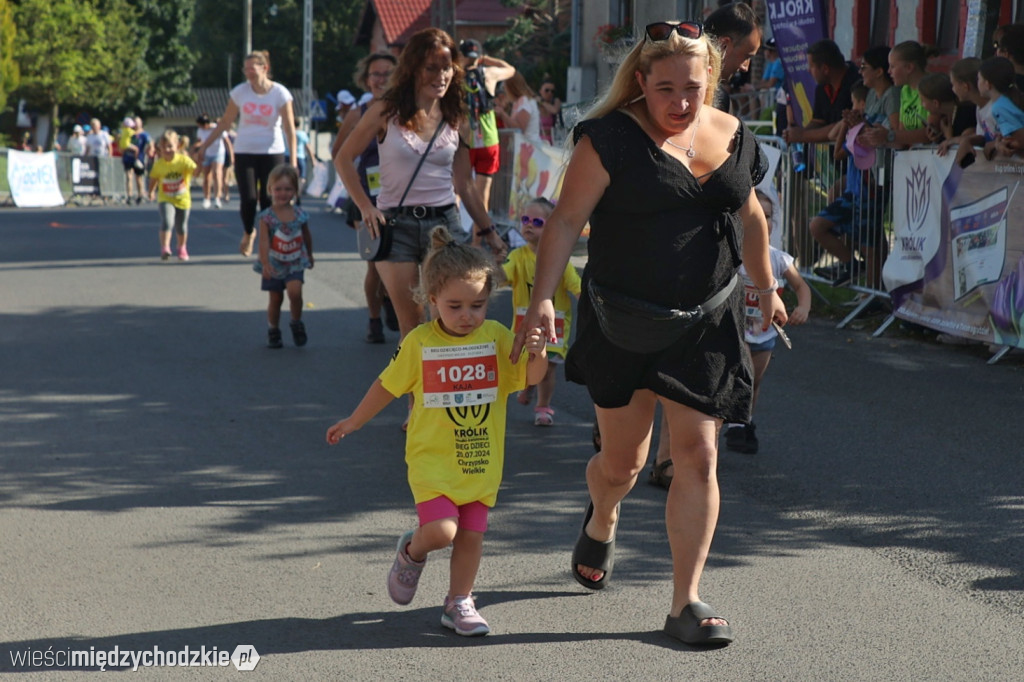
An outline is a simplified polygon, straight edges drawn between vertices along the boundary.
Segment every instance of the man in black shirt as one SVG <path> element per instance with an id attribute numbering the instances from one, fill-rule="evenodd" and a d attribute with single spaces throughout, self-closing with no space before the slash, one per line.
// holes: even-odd
<path id="1" fill-rule="evenodd" d="M 722 53 L 722 70 L 720 76 L 720 84 L 715 94 L 714 106 L 720 110 L 728 112 L 730 108 L 729 96 L 730 92 L 729 81 L 737 72 L 747 72 L 752 58 L 756 55 L 761 46 L 762 32 L 752 7 L 744 2 L 734 2 L 722 6 L 710 14 L 704 22 L 705 32 L 714 37 Z"/>
<path id="2" fill-rule="evenodd" d="M 842 120 L 842 112 L 852 108 L 851 88 L 860 79 L 859 74 L 853 64 L 846 61 L 838 45 L 833 40 L 823 39 L 812 44 L 807 51 L 808 68 L 817 85 L 815 91 L 812 118 L 804 127 L 789 126 L 782 135 L 787 142 L 825 143 L 829 141 L 829 132 L 835 123 Z"/>

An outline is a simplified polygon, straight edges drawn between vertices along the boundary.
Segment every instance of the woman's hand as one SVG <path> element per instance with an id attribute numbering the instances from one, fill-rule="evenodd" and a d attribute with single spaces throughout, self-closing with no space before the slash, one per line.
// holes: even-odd
<path id="1" fill-rule="evenodd" d="M 530 306 L 517 331 L 510 356 L 511 362 L 516 363 L 520 357 L 523 349 L 529 347 L 529 337 L 539 329 L 544 342 L 557 343 L 555 331 L 555 311 L 551 298 L 532 301 Z"/>
<path id="2" fill-rule="evenodd" d="M 504 262 L 507 256 L 507 246 L 498 233 L 496 229 L 492 229 L 492 231 L 486 235 L 486 241 L 491 250 L 494 255 L 496 263 L 500 265 Z"/>
<path id="3" fill-rule="evenodd" d="M 369 234 L 372 239 L 378 238 L 380 231 L 380 227 L 387 222 L 387 217 L 373 205 L 365 212 L 360 209 L 362 216 L 362 222 L 367 229 Z"/>
<path id="4" fill-rule="evenodd" d="M 785 305 L 779 296 L 777 291 L 773 291 L 770 295 L 759 295 L 759 305 L 762 315 L 762 331 L 767 331 L 773 321 L 777 322 L 781 325 L 785 325 L 789 318 L 786 310 Z"/>

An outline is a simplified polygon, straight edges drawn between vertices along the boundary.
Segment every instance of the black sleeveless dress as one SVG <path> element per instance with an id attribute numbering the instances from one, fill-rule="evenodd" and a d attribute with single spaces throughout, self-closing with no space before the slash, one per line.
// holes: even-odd
<path id="1" fill-rule="evenodd" d="M 675 158 L 663 152 L 632 118 L 618 110 L 601 118 L 581 122 L 574 130 L 574 142 L 586 134 L 612 180 L 590 217 L 588 257 L 578 309 L 576 339 L 566 356 L 566 378 L 586 385 L 595 404 L 606 409 L 627 406 L 635 389 L 645 389 L 711 416 L 738 422 L 749 422 L 753 379 L 750 356 L 743 338 L 744 294 L 742 285 L 737 286 L 727 302 L 709 314 L 672 347 L 654 354 L 637 354 L 616 347 L 603 336 L 588 298 L 586 282 L 591 278 L 601 285 L 628 295 L 675 308 L 688 309 L 705 302 L 729 282 L 741 263 L 742 226 L 737 213 L 768 168 L 754 135 L 741 123 L 731 143 L 731 155 L 701 183 Z"/>

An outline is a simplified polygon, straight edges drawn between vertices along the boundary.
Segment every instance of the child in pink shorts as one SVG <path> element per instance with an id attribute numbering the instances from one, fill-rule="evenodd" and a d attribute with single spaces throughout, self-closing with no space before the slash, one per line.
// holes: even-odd
<path id="1" fill-rule="evenodd" d="M 487 303 L 494 285 L 495 265 L 483 251 L 455 242 L 444 226 L 431 232 L 432 248 L 423 265 L 420 301 L 438 312 L 434 320 L 416 327 L 406 336 L 394 357 L 350 416 L 327 429 L 327 440 L 331 445 L 360 428 L 395 398 L 411 392 L 414 400 L 409 418 L 406 448 L 408 479 L 417 507 L 419 527 L 400 536 L 396 556 L 388 576 L 388 592 L 393 601 L 404 606 L 412 601 L 429 552 L 452 546 L 449 590 L 444 600 L 441 624 L 463 636 L 486 635 L 491 629 L 476 609 L 472 591 L 482 554 L 482 544 L 489 508 L 495 504 L 503 468 L 506 407 L 509 394 L 541 380 L 547 371 L 546 345 L 541 328 L 530 330 L 525 347 L 529 359 L 509 360 L 515 336 L 502 323 L 486 319 Z"/>

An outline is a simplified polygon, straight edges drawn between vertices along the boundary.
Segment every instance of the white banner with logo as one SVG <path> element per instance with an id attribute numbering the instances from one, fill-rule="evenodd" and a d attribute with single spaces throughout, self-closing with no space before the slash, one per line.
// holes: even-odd
<path id="1" fill-rule="evenodd" d="M 48 207 L 59 206 L 65 203 L 57 181 L 56 156 L 55 152 L 39 153 L 8 150 L 7 176 L 13 200 L 18 207 Z"/>
<path id="2" fill-rule="evenodd" d="M 1024 348 L 1024 190 L 1024 160 L 1000 158 L 989 161 L 979 156 L 966 170 L 953 164 L 953 154 L 942 159 L 929 150 L 897 153 L 894 164 L 893 207 L 893 249 L 882 271 L 897 317 L 965 338 Z"/>
<path id="3" fill-rule="evenodd" d="M 897 153 L 894 160 L 893 215 L 894 245 L 883 269 L 883 278 L 886 289 L 892 291 L 924 279 L 926 264 L 934 259 L 941 243 L 940 225 L 942 208 L 941 190 L 953 161 L 953 154 L 941 158 L 929 150 Z"/>

